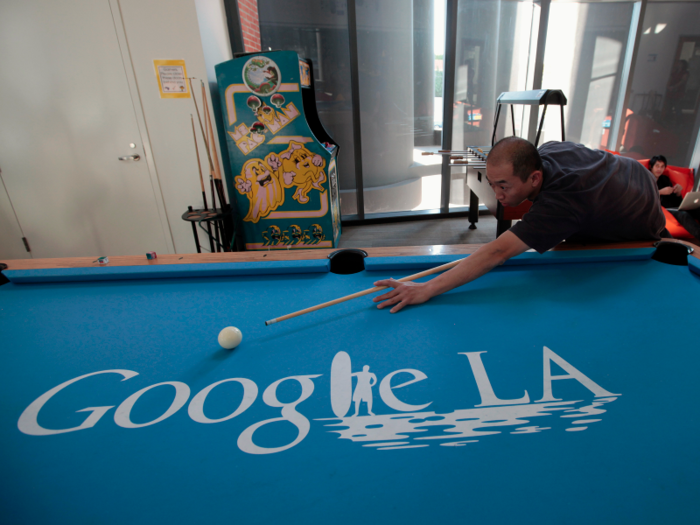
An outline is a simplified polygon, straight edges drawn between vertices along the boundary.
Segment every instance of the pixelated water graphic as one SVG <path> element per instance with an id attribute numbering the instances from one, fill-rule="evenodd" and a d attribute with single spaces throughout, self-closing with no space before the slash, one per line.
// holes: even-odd
<path id="1" fill-rule="evenodd" d="M 569 426 L 565 430 L 569 432 L 584 431 L 592 424 L 603 420 L 596 418 L 606 412 L 601 406 L 615 401 L 618 397 L 596 398 L 590 405 L 583 401 L 562 401 L 464 409 L 445 414 L 430 412 L 405 413 L 386 415 L 374 415 L 317 419 L 317 421 L 336 421 L 324 426 L 336 429 L 328 431 L 339 434 L 340 438 L 362 443 L 364 447 L 373 447 L 379 450 L 387 450 L 428 447 L 432 443 L 442 441 L 439 445 L 457 447 L 477 442 L 483 437 L 507 432 L 511 434 L 528 434 L 551 430 L 551 426 L 543 426 L 547 421 L 539 421 L 534 426 L 530 420 L 536 418 L 550 419 L 555 418 L 563 419 Z"/>

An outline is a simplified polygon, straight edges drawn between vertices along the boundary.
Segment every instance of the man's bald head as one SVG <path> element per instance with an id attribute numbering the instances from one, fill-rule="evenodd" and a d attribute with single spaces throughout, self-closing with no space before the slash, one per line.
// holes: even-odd
<path id="1" fill-rule="evenodd" d="M 542 162 L 538 152 L 534 145 L 528 141 L 517 137 L 509 137 L 499 140 L 488 154 L 487 163 L 493 165 L 510 164 L 513 168 L 513 175 L 518 177 L 524 182 L 527 180 L 531 173 L 537 170 L 542 171 Z"/>

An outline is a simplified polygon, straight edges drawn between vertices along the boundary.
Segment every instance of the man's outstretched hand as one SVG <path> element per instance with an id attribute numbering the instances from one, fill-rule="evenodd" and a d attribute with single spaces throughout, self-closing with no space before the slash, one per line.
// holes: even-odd
<path id="1" fill-rule="evenodd" d="M 379 303 L 378 308 L 392 306 L 390 313 L 396 313 L 408 305 L 415 305 L 423 303 L 433 297 L 470 282 L 478 278 L 509 259 L 526 251 L 530 248 L 514 234 L 510 231 L 506 231 L 495 240 L 482 246 L 471 255 L 463 259 L 454 267 L 425 283 L 418 283 L 411 281 L 401 282 L 394 279 L 388 279 L 376 281 L 374 286 L 385 286 L 393 289 L 372 300 Z"/>
<path id="2" fill-rule="evenodd" d="M 374 302 L 381 302 L 378 306 L 379 309 L 389 306 L 396 305 L 391 308 L 390 313 L 396 313 L 406 306 L 424 303 L 433 296 L 430 290 L 430 283 L 401 282 L 394 279 L 386 279 L 375 282 L 373 286 L 384 286 L 393 288 L 390 291 L 373 299 Z"/>

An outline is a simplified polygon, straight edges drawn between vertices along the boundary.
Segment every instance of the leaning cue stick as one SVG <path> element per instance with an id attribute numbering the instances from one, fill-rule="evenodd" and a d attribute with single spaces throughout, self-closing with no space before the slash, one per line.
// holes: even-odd
<path id="1" fill-rule="evenodd" d="M 201 168 L 201 163 L 199 154 L 197 141 L 193 118 L 191 113 L 191 122 L 196 153 L 197 162 L 199 173 L 200 182 L 204 206 L 204 210 L 207 211 L 208 207 L 205 188 L 203 180 L 203 176 Z M 208 220 L 207 222 L 207 231 L 209 239 L 211 254 L 215 251 L 211 233 L 211 226 Z"/>
<path id="2" fill-rule="evenodd" d="M 198 118 L 198 120 L 205 145 L 210 171 L 210 182 L 214 179 L 215 173 L 214 167 L 209 146 L 209 141 L 207 138 L 207 134 L 205 131 L 194 92 L 192 84 L 192 79 L 196 77 L 188 77 L 190 89 Z M 212 184 L 212 192 L 213 208 L 216 209 L 216 202 L 213 189 L 213 181 Z"/>
<path id="3" fill-rule="evenodd" d="M 213 208 L 216 209 L 216 202 L 213 189 L 213 182 L 212 182 L 214 174 L 214 168 L 209 147 L 209 142 L 207 139 L 207 135 L 203 126 L 200 113 L 198 107 L 192 84 L 192 79 L 196 77 L 188 77 L 189 84 L 192 97 L 198 117 L 198 121 L 205 146 L 206 151 L 209 164 L 210 172 L 210 182 L 212 185 L 212 194 Z"/>
<path id="4" fill-rule="evenodd" d="M 222 178 L 220 169 L 218 156 L 213 130 L 205 87 L 205 86 L 202 80 L 201 84 L 203 103 L 203 108 L 205 123 L 207 127 L 207 131 L 209 140 L 209 144 L 213 161 L 213 178 L 221 183 Z M 225 195 L 221 192 L 220 199 L 223 208 L 226 203 Z"/>
<path id="5" fill-rule="evenodd" d="M 208 142 L 203 124 L 194 93 L 192 85 L 192 77 L 188 77 L 191 92 L 199 122 L 200 128 L 204 141 L 210 168 L 210 174 L 214 177 L 214 167 L 210 151 Z"/>
<path id="6" fill-rule="evenodd" d="M 204 116 L 208 131 L 209 143 L 213 160 L 214 168 L 213 178 L 218 193 L 222 211 L 224 215 L 228 208 L 225 190 L 224 189 L 218 155 L 213 129 L 210 110 L 209 107 L 204 82 L 200 79 L 202 92 Z M 226 225 L 226 220 L 221 220 L 222 239 L 224 244 L 223 251 L 231 251 L 231 242 L 230 233 Z"/>
<path id="7" fill-rule="evenodd" d="M 207 134 L 205 131 L 194 92 L 192 82 L 193 77 L 188 77 L 190 89 L 198 118 L 198 120 L 205 145 L 210 171 L 210 182 L 212 186 L 212 198 L 214 211 L 216 208 L 216 201 L 214 193 L 214 184 L 213 180 L 215 177 L 215 172 L 210 150 L 209 143 L 210 142 L 207 138 Z M 219 231 L 215 224 L 216 239 L 217 243 L 217 252 L 221 252 L 220 246 Z M 223 203 L 221 203 L 222 207 L 223 210 Z"/>
<path id="8" fill-rule="evenodd" d="M 202 194 L 203 197 L 204 209 L 208 211 L 208 206 L 204 184 L 203 180 L 203 176 L 201 168 L 200 159 L 196 137 L 195 127 L 194 126 L 193 116 L 191 113 L 191 122 L 196 153 L 198 169 L 199 169 L 199 175 Z"/>
<path id="9" fill-rule="evenodd" d="M 363 296 L 389 288 L 390 287 L 373 287 L 373 288 L 362 291 L 311 307 L 264 322 L 266 326 L 280 322 L 334 305 Z M 466 259 L 464 258 L 412 275 L 399 279 L 398 282 L 407 282 L 431 275 L 453 268 Z"/>
<path id="10" fill-rule="evenodd" d="M 212 176 L 221 207 L 222 214 L 226 210 L 227 204 L 222 182 L 216 145 L 209 109 L 204 82 L 200 80 L 201 84 L 203 112 L 204 114 L 204 124 L 207 129 L 207 137 L 213 163 L 213 169 Z M 223 244 L 223 251 L 229 251 L 226 231 L 223 222 L 216 221 L 221 231 L 221 236 Z"/>
<path id="11" fill-rule="evenodd" d="M 209 179 L 214 212 L 216 212 L 216 196 L 217 194 L 215 190 L 214 179 L 214 173 L 212 167 L 211 160 L 210 162 L 210 175 Z M 221 239 L 219 222 L 214 220 L 214 228 L 216 244 L 216 252 L 221 252 Z M 206 130 L 205 143 L 207 146 L 211 143 L 210 138 L 209 132 L 206 128 L 206 107 L 204 107 L 204 100 L 203 102 L 203 112 L 205 115 L 205 130 Z M 221 209 L 224 207 L 221 205 Z"/>
<path id="12" fill-rule="evenodd" d="M 211 120 L 209 113 L 208 103 L 206 97 L 204 84 L 202 82 L 203 111 L 205 124 L 207 128 L 207 136 L 213 162 L 213 170 L 212 174 L 221 206 L 222 210 L 224 209 L 227 204 L 226 198 L 223 191 L 223 187 L 217 152 Z"/>

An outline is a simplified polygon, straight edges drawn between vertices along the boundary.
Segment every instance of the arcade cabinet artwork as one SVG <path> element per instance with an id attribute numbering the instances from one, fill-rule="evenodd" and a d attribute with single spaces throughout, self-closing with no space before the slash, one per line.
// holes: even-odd
<path id="1" fill-rule="evenodd" d="M 329 248 L 337 247 L 340 234 L 340 212 L 336 160 L 339 148 L 323 127 L 317 114 L 314 90 L 313 66 L 310 61 L 301 59 L 293 50 L 245 54 L 216 66 L 217 79 L 222 99 L 223 116 L 233 180 L 227 180 L 230 195 L 236 195 L 246 250 Z"/>

